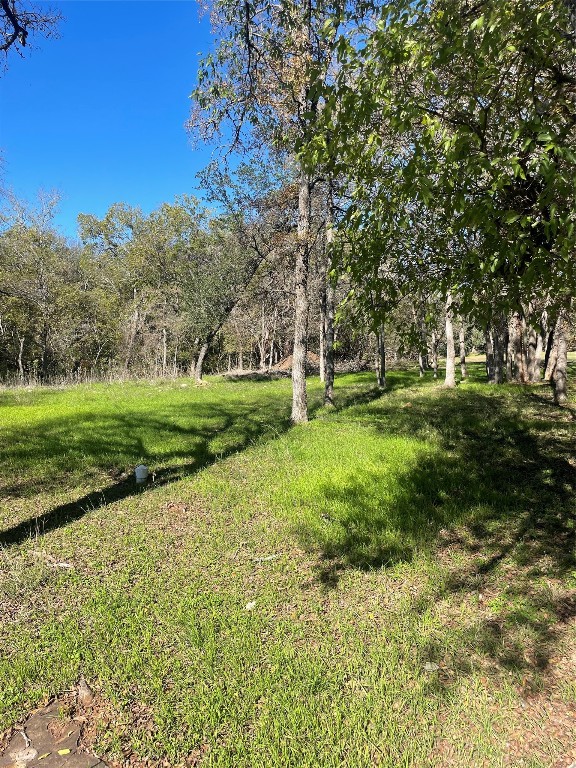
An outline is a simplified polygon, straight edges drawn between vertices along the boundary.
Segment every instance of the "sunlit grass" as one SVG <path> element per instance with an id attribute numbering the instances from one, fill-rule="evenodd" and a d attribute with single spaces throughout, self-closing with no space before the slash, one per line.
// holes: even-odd
<path id="1" fill-rule="evenodd" d="M 132 750 L 143 757 L 211 766 L 445 766 L 551 764 L 575 735 L 554 736 L 516 751 L 506 743 L 531 732 L 529 696 L 541 696 L 557 710 L 574 705 L 574 689 L 557 679 L 569 679 L 575 608 L 573 434 L 571 412 L 553 407 L 547 388 L 488 387 L 478 364 L 470 380 L 451 393 L 412 372 L 391 372 L 389 391 L 379 394 L 369 373 L 338 379 L 336 410 L 320 408 L 321 383 L 311 379 L 312 422 L 294 429 L 289 427 L 290 381 L 260 382 L 211 380 L 208 386 L 130 384 L 2 393 L 0 540 L 2 622 L 0 632 L 0 731 L 43 699 L 73 685 L 81 671 L 98 691 L 101 711 L 97 748 L 112 756 Z M 122 475 L 144 459 L 157 474 L 143 490 Z"/>

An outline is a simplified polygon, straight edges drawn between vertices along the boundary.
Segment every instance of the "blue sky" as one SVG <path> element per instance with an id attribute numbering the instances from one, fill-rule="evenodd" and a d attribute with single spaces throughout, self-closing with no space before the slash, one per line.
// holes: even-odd
<path id="1" fill-rule="evenodd" d="M 205 54 L 211 47 L 209 20 L 199 16 L 196 0 L 62 0 L 47 4 L 63 13 L 59 39 L 33 41 L 34 47 L 23 59 L 11 51 L 6 72 L 0 74 L 0 120 L 1 184 L 23 198 L 34 199 L 39 190 L 58 190 L 62 197 L 56 224 L 66 236 L 76 236 L 76 216 L 80 212 L 102 216 L 113 202 L 122 201 L 148 211 L 180 194 L 197 192 L 195 175 L 212 157 L 208 148 L 193 149 L 184 127 L 190 108 L 189 96 L 194 86 L 199 52 Z"/>

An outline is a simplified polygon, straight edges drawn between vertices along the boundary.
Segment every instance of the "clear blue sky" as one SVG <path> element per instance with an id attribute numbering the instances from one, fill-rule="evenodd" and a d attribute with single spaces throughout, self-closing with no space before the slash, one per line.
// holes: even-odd
<path id="1" fill-rule="evenodd" d="M 6 72 L 0 74 L 0 183 L 22 197 L 33 200 L 39 189 L 60 191 L 62 198 L 57 223 L 64 235 L 76 236 L 76 215 L 81 212 L 102 216 L 112 202 L 122 201 L 149 211 L 179 194 L 196 192 L 196 172 L 206 165 L 211 156 L 209 149 L 193 149 L 184 127 L 190 108 L 189 96 L 194 86 L 199 52 L 205 54 L 211 47 L 209 20 L 199 16 L 196 0 L 59 0 L 46 4 L 63 12 L 59 39 L 33 41 L 34 47 L 23 59 L 11 51 Z"/>

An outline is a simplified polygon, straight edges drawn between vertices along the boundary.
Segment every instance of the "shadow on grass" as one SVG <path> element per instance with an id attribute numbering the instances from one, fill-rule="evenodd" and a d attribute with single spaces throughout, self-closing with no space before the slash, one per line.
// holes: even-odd
<path id="1" fill-rule="evenodd" d="M 133 476 L 121 471 L 125 466 L 144 461 L 155 466 L 152 486 L 165 485 L 197 472 L 218 460 L 237 452 L 258 441 L 272 438 L 290 426 L 285 407 L 274 400 L 262 399 L 262 411 L 236 403 L 228 408 L 214 404 L 188 404 L 184 415 L 182 406 L 166 409 L 162 418 L 133 414 L 88 417 L 84 414 L 74 418 L 70 416 L 52 420 L 44 426 L 41 434 L 21 436 L 20 444 L 29 462 L 45 470 L 50 457 L 59 457 L 56 465 L 52 467 L 53 475 L 42 480 L 35 476 L 4 488 L 3 493 L 13 497 L 29 496 L 38 491 L 58 488 L 76 477 L 86 459 L 88 478 L 92 480 L 95 469 L 107 469 L 117 480 L 72 502 L 61 504 L 42 514 L 18 523 L 0 533 L 0 546 L 14 545 L 39 534 L 43 534 L 80 518 L 92 510 L 139 493 L 143 487 L 136 484 Z M 67 451 L 72 434 L 78 436 L 72 452 Z M 146 450 L 146 441 L 155 441 L 156 450 Z M 183 426 L 176 421 L 185 415 L 185 422 L 197 426 Z M 67 460 L 74 471 L 72 476 L 65 471 Z M 13 462 L 18 459 L 18 449 L 13 449 L 11 458 Z"/>
<path id="2" fill-rule="evenodd" d="M 545 669 L 565 623 L 576 615 L 576 596 L 564 584 L 576 566 L 576 478 L 573 463 L 573 427 L 568 409 L 554 408 L 547 388 L 525 392 L 519 389 L 477 391 L 462 387 L 456 392 L 439 392 L 433 397 L 412 393 L 409 409 L 387 401 L 385 397 L 357 412 L 384 438 L 403 436 L 434 446 L 406 466 L 393 480 L 397 485 L 393 498 L 387 502 L 382 490 L 389 481 L 385 471 L 372 468 L 351 476 L 343 487 L 324 486 L 322 507 L 336 516 L 326 527 L 300 530 L 304 545 L 319 552 L 317 577 L 328 588 L 336 586 L 345 569 L 371 570 L 412 560 L 425 550 L 435 554 L 445 566 L 441 579 L 420 607 L 423 611 L 451 595 L 466 600 L 495 599 L 473 625 L 454 629 L 461 652 L 453 666 L 469 666 L 473 654 L 480 653 L 504 667 L 527 674 L 528 684 L 537 687 L 537 674 Z"/>
<path id="3" fill-rule="evenodd" d="M 74 414 L 43 421 L 41 431 L 35 426 L 6 433 L 5 446 L 1 453 L 5 462 L 28 470 L 20 480 L 4 482 L 0 491 L 5 498 L 33 498 L 36 493 L 56 491 L 70 486 L 101 483 L 102 473 L 108 474 L 114 481 L 71 502 L 66 502 L 36 516 L 17 522 L 0 533 L 0 547 L 11 546 L 79 519 L 92 510 L 137 494 L 141 490 L 130 473 L 135 463 L 146 462 L 154 469 L 154 486 L 165 485 L 190 475 L 255 443 L 274 439 L 290 427 L 289 411 L 290 403 L 285 392 L 255 391 L 249 402 L 235 399 L 228 403 L 198 402 L 163 405 L 157 415 L 134 412 L 122 413 Z M 381 395 L 377 389 L 366 390 L 366 376 L 340 388 L 338 392 L 338 408 L 369 401 Z M 311 396 L 310 412 L 313 416 L 321 407 L 320 392 Z"/>

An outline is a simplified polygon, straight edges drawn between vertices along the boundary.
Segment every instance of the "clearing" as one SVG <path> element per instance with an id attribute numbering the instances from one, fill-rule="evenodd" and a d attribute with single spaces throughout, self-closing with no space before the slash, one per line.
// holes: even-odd
<path id="1" fill-rule="evenodd" d="M 2 391 L 0 441 L 0 733 L 52 697 L 65 694 L 84 675 L 97 695 L 84 735 L 91 748 L 114 766 L 352 766 L 500 766 L 561 767 L 576 761 L 576 615 L 574 414 L 554 406 L 547 386 L 485 386 L 480 364 L 471 364 L 472 378 L 450 392 L 410 372 L 390 372 L 388 392 L 377 392 L 370 373 L 337 378 L 337 409 L 322 409 L 319 380 L 310 378 L 312 421 L 290 429 L 290 381 L 211 380 L 199 389 L 184 381 Z M 155 472 L 144 489 L 135 486 L 130 472 L 142 460 Z"/>

